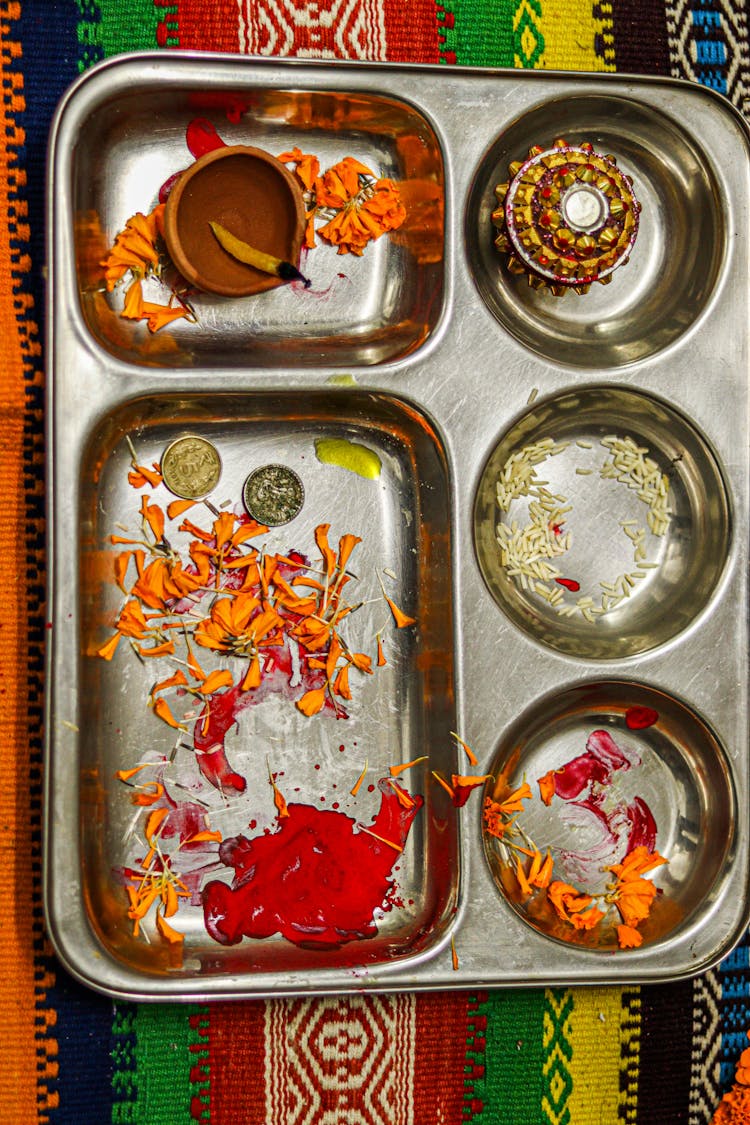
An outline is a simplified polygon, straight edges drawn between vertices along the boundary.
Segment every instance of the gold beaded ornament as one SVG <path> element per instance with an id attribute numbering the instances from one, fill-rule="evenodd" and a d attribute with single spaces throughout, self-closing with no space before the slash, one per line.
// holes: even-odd
<path id="1" fill-rule="evenodd" d="M 610 283 L 614 270 L 628 261 L 637 235 L 641 206 L 633 191 L 632 180 L 619 169 L 614 156 L 598 154 L 590 143 L 571 144 L 559 137 L 550 149 L 533 145 L 526 160 L 510 163 L 510 179 L 494 188 L 499 205 L 490 218 L 498 233 L 494 244 L 499 251 L 508 254 L 507 266 L 512 273 L 527 274 L 531 287 L 549 289 L 556 297 L 571 289 L 580 294 L 587 292 L 593 282 Z"/>

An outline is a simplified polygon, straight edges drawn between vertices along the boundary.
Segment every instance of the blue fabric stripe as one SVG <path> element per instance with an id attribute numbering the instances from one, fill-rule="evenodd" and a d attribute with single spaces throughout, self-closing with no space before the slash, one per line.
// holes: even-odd
<path id="1" fill-rule="evenodd" d="M 701 83 L 725 95 L 727 94 L 727 68 L 728 52 L 721 11 L 718 5 L 719 0 L 698 0 L 698 6 L 692 10 L 693 34 L 692 38 L 695 50 L 696 75 Z"/>
<path id="2" fill-rule="evenodd" d="M 741 1052 L 750 1045 L 747 1034 L 750 1024 L 750 940 L 747 933 L 742 941 L 720 965 L 721 1001 L 721 1026 L 720 1083 L 722 1092 L 729 1088 L 734 1080 L 735 1066 Z"/>
<path id="3" fill-rule="evenodd" d="M 26 132 L 25 148 L 20 155 L 20 162 L 27 170 L 27 195 L 29 207 L 30 242 L 28 248 L 33 264 L 27 285 L 35 300 L 34 318 L 43 336 L 44 284 L 42 270 L 45 261 L 44 242 L 44 215 L 46 152 L 50 123 L 57 104 L 68 85 L 77 77 L 79 48 L 77 27 L 78 9 L 73 0 L 22 0 L 19 19 L 14 22 L 13 32 L 22 43 L 22 56 L 17 65 L 23 74 L 25 110 L 19 118 Z"/>
<path id="4" fill-rule="evenodd" d="M 102 1125 L 109 1120 L 112 1095 L 113 1002 L 79 985 L 61 967 L 55 965 L 56 985 L 47 992 L 47 1004 L 57 1011 L 57 1021 L 51 1032 L 58 1044 L 58 1076 L 49 1086 L 59 1097 L 58 1106 L 49 1112 L 50 1125 Z"/>

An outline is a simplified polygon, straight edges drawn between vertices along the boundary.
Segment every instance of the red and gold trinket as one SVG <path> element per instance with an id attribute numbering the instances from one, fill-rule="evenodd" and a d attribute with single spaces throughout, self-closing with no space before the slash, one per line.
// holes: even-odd
<path id="1" fill-rule="evenodd" d="M 585 294 L 595 280 L 607 285 L 615 269 L 627 262 L 637 236 L 641 206 L 633 192 L 632 181 L 618 167 L 614 156 L 598 154 L 590 143 L 571 144 L 559 137 L 549 149 L 533 145 L 526 160 L 510 164 L 510 179 L 494 188 L 499 205 L 491 217 L 496 230 L 495 247 L 508 255 L 508 267 L 512 273 L 526 274 L 532 287 L 549 289 L 556 297 L 570 289 Z"/>

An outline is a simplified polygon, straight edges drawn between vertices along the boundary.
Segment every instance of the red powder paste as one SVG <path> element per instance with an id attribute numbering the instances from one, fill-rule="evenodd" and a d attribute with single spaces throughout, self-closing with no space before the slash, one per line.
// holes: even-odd
<path id="1" fill-rule="evenodd" d="M 556 583 L 572 592 L 578 592 L 580 589 L 580 585 L 576 580 L 558 577 L 554 579 Z"/>
<path id="2" fill-rule="evenodd" d="M 645 729 L 655 724 L 659 718 L 659 714 L 655 709 L 643 706 L 635 706 L 628 709 L 625 714 L 625 721 L 628 728 L 632 730 L 636 730 Z"/>
<path id="3" fill-rule="evenodd" d="M 573 800 L 586 788 L 594 784 L 605 786 L 609 784 L 612 778 L 613 772 L 640 764 L 640 758 L 632 751 L 627 753 L 617 746 L 608 731 L 602 729 L 593 731 L 587 740 L 585 753 L 570 761 L 554 773 L 555 793 L 564 800 Z"/>
<path id="4" fill-rule="evenodd" d="M 356 822 L 346 814 L 302 804 L 288 804 L 289 817 L 278 820 L 278 831 L 250 839 L 240 836 L 225 840 L 219 850 L 220 859 L 236 873 L 232 885 L 217 881 L 209 882 L 202 893 L 206 930 L 217 941 L 228 946 L 240 942 L 242 937 L 263 938 L 278 934 L 298 946 L 335 948 L 357 939 L 372 937 L 378 932 L 373 915 L 377 908 L 389 909 L 392 890 L 391 872 L 400 852 L 357 828 Z M 403 848 L 412 822 L 423 801 L 417 794 L 414 808 L 404 809 L 386 779 L 379 782 L 381 805 L 370 830 Z"/>

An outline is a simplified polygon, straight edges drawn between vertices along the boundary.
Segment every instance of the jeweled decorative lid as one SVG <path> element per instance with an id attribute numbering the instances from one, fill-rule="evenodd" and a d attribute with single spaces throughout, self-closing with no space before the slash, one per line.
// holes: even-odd
<path id="1" fill-rule="evenodd" d="M 531 147 L 527 160 L 510 164 L 510 179 L 494 188 L 499 205 L 490 217 L 498 232 L 494 245 L 509 256 L 508 267 L 514 273 L 527 273 L 530 285 L 560 295 L 570 289 L 584 294 L 593 282 L 608 283 L 614 270 L 627 262 L 637 236 L 641 206 L 633 191 L 632 180 L 619 169 L 614 156 L 597 153 L 589 142 L 572 145 L 560 137 L 551 148 Z"/>

